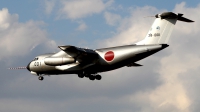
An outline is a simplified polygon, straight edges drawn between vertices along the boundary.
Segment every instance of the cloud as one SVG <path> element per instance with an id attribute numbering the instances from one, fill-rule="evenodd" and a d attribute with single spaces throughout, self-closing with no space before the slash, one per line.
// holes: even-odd
<path id="1" fill-rule="evenodd" d="M 194 23 L 185 23 L 178 21 L 172 34 L 170 42 L 171 47 L 166 49 L 161 53 L 167 52 L 167 54 L 161 56 L 163 57 L 156 58 L 156 64 L 161 65 L 155 69 L 150 70 L 148 74 L 151 75 L 158 73 L 159 75 L 155 81 L 162 82 L 153 88 L 145 90 L 142 89 L 132 93 L 131 96 L 127 95 L 129 102 L 137 106 L 134 109 L 141 112 L 157 111 L 166 112 L 170 111 L 183 112 L 189 112 L 193 110 L 198 110 L 198 106 L 194 108 L 193 104 L 198 105 L 200 102 L 194 102 L 198 99 L 198 95 L 194 96 L 193 97 L 194 93 L 199 92 L 195 85 L 200 85 L 200 82 L 193 82 L 193 77 L 197 77 L 200 68 L 199 59 L 200 52 L 194 52 L 198 51 L 200 39 L 195 37 L 198 37 L 200 30 L 199 26 L 200 24 L 200 19 L 199 15 L 200 5 L 197 5 L 197 7 L 186 7 L 186 2 L 181 2 L 183 3 L 177 4 L 173 12 L 183 13 L 185 17 L 197 21 Z M 143 19 L 144 16 L 149 15 L 154 15 L 160 12 L 165 12 L 149 6 L 139 7 L 131 10 L 131 17 L 121 18 L 121 22 L 116 33 L 113 37 L 100 42 L 101 46 L 111 46 L 131 44 L 143 39 L 148 31 L 153 21 L 151 18 L 147 18 Z M 147 63 L 156 66 L 152 60 L 156 55 L 151 57 L 144 60 L 145 61 L 149 61 L 145 63 L 145 67 Z M 126 73 L 128 74 L 124 68 L 119 71 Z M 143 83 L 146 84 L 146 81 L 139 83 L 139 84 Z M 143 70 L 148 71 L 144 67 Z M 190 94 L 192 90 L 193 94 Z M 108 74 L 111 75 L 113 72 Z M 135 72 L 138 73 L 140 74 L 140 72 Z M 105 43 L 104 45 L 101 43 Z M 190 80 L 190 82 L 187 81 Z"/>
<path id="2" fill-rule="evenodd" d="M 0 29 L 1 33 L 2 31 L 8 29 L 13 23 L 14 25 L 14 22 L 18 20 L 18 15 L 17 14 L 11 15 L 8 13 L 8 9 L 4 8 L 3 8 L 0 13 L 1 18 L 0 19 Z"/>
<path id="3" fill-rule="evenodd" d="M 110 0 L 106 3 L 105 3 L 101 0 L 74 0 L 72 1 L 61 1 L 62 7 L 60 9 L 59 14 L 59 18 L 76 19 L 83 18 L 87 16 L 89 16 L 93 14 L 101 13 L 104 10 L 111 4 L 113 0 Z"/>
<path id="4" fill-rule="evenodd" d="M 83 22 L 79 22 L 78 21 L 79 25 L 77 29 L 79 31 L 83 31 L 87 29 L 87 25 Z"/>
<path id="5" fill-rule="evenodd" d="M 31 52 L 30 50 L 34 48 L 36 46 L 42 44 L 46 45 L 45 44 L 53 40 L 48 39 L 47 36 L 48 35 L 47 32 L 41 27 L 45 26 L 45 23 L 41 21 L 33 21 L 31 20 L 25 23 L 22 23 L 18 22 L 18 15 L 16 14 L 9 14 L 8 9 L 4 8 L 0 11 L 1 20 L 0 18 L 0 53 L 1 51 L 0 59 L 5 58 L 17 57 L 26 55 Z"/>
<path id="6" fill-rule="evenodd" d="M 46 14 L 50 14 L 52 12 L 55 5 L 55 0 L 45 0 L 44 2 L 45 8 L 45 12 Z"/>
<path id="7" fill-rule="evenodd" d="M 0 68 L 1 72 L 0 85 L 0 110 L 3 111 L 49 111 L 91 111 L 100 112 L 104 111 L 115 112 L 130 112 L 134 111 L 141 112 L 158 111 L 163 112 L 167 112 L 171 111 L 176 112 L 184 112 L 199 111 L 200 98 L 198 93 L 200 92 L 199 86 L 200 58 L 199 46 L 200 38 L 198 38 L 200 30 L 199 26 L 200 22 L 199 12 L 200 6 L 194 7 L 187 7 L 185 3 L 177 4 L 174 10 L 176 12 L 184 13 L 184 16 L 197 22 L 189 24 L 178 21 L 172 33 L 169 47 L 158 53 L 139 62 L 143 64 L 143 67 L 128 68 L 126 67 L 106 73 L 101 73 L 102 77 L 103 77 L 101 81 L 90 81 L 88 78 L 80 79 L 75 75 L 45 77 L 44 81 L 38 81 L 36 76 L 32 76 L 27 72 L 9 71 L 3 70 L 4 64 L 1 60 Z M 0 47 L 1 57 L 10 57 L 27 55 L 28 51 L 36 45 L 46 43 L 56 44 L 54 42 L 47 38 L 47 32 L 43 29 L 44 23 L 35 21 L 29 21 L 25 23 L 18 23 L 18 15 L 8 13 L 7 9 L 2 9 L 0 12 L 1 17 L 0 22 L 1 26 L 0 43 L 6 45 L 12 51 L 9 55 L 1 45 Z M 123 17 L 121 16 L 115 35 L 109 39 L 101 40 L 101 47 L 122 45 L 125 44 L 132 44 L 144 38 L 154 20 L 153 18 L 142 18 L 149 15 L 154 15 L 163 11 L 150 6 L 143 7 L 131 8 L 129 16 Z M 12 41 L 12 37 L 18 38 Z M 15 45 L 13 41 L 20 44 Z M 14 47 L 9 47 L 12 43 Z M 16 60 L 15 64 L 20 61 Z M 5 105 L 9 103 L 9 107 Z M 4 41 L 10 39 L 10 41 Z"/>
<path id="8" fill-rule="evenodd" d="M 130 11 L 130 15 L 129 17 L 121 18 L 119 15 L 106 12 L 105 12 L 104 16 L 106 20 L 109 25 L 113 25 L 117 23 L 115 22 L 119 22 L 119 28 L 118 26 L 117 31 L 115 34 L 112 38 L 109 38 L 104 41 L 104 44 L 102 44 L 102 41 L 100 45 L 103 46 L 111 46 L 122 45 L 133 44 L 138 41 L 144 38 L 148 31 L 154 19 L 150 18 L 143 18 L 147 15 L 154 15 L 159 12 L 156 8 L 150 6 L 147 6 L 143 7 L 138 7 L 135 9 L 131 9 Z M 141 15 L 142 14 L 144 15 Z"/>
<path id="9" fill-rule="evenodd" d="M 119 15 L 108 12 L 105 12 L 104 15 L 105 18 L 107 23 L 108 24 L 112 26 L 114 26 L 120 22 L 121 18 L 121 16 Z"/>

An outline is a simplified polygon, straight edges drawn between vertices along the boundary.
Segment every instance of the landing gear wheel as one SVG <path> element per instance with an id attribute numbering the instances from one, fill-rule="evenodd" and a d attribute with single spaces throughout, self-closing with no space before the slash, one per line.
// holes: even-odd
<path id="1" fill-rule="evenodd" d="M 90 74 L 85 74 L 85 77 L 89 78 L 90 76 Z"/>
<path id="2" fill-rule="evenodd" d="M 79 79 L 80 78 L 83 78 L 84 76 L 84 74 L 78 74 Z"/>
<path id="3" fill-rule="evenodd" d="M 95 80 L 95 76 L 91 75 L 89 77 L 90 80 Z"/>
<path id="4" fill-rule="evenodd" d="M 39 76 L 38 79 L 42 81 L 44 78 L 41 76 Z"/>
<path id="5" fill-rule="evenodd" d="M 96 75 L 95 78 L 97 80 L 101 80 L 102 76 L 101 78 L 101 75 Z"/>

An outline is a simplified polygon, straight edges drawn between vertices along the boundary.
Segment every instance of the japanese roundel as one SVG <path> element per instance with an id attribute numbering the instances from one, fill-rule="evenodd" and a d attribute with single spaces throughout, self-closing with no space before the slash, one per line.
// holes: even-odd
<path id="1" fill-rule="evenodd" d="M 114 52 L 113 51 L 109 51 L 105 53 L 104 57 L 106 61 L 112 61 L 114 58 Z"/>

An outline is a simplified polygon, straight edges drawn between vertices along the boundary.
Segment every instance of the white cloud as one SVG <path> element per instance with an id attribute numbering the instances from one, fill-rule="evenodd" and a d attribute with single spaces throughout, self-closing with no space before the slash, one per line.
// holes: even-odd
<path id="1" fill-rule="evenodd" d="M 112 26 L 114 26 L 120 22 L 121 18 L 121 16 L 120 15 L 108 12 L 105 12 L 104 15 L 105 18 L 107 23 L 108 24 Z"/>
<path id="2" fill-rule="evenodd" d="M 6 30 L 6 29 L 10 27 L 10 25 L 11 25 L 16 21 L 18 20 L 18 15 L 17 14 L 11 15 L 8 13 L 8 9 L 4 8 L 3 8 L 0 13 L 0 18 L 1 16 L 0 21 L 0 31 Z"/>
<path id="3" fill-rule="evenodd" d="M 40 44 L 44 44 L 49 42 L 47 41 L 52 41 L 47 38 L 47 33 L 44 29 L 40 28 L 45 25 L 44 22 L 33 21 L 29 21 L 25 23 L 19 23 L 18 20 L 18 15 L 14 14 L 9 14 L 8 9 L 4 8 L 5 9 L 0 10 L 0 18 L 1 16 L 0 23 L 1 28 L 0 31 L 0 51 L 1 53 L 0 58 L 10 57 L 17 56 L 21 56 L 25 55 L 29 53 L 31 49 Z"/>
<path id="4" fill-rule="evenodd" d="M 103 11 L 107 7 L 111 4 L 113 0 L 111 0 L 106 3 L 105 3 L 101 0 L 78 0 L 64 1 L 65 0 L 61 1 L 62 6 L 59 13 L 59 18 L 63 18 L 76 19 L 81 18 L 92 15 L 93 14 L 99 13 Z"/>
<path id="5" fill-rule="evenodd" d="M 45 7 L 45 12 L 46 14 L 50 14 L 52 11 L 55 5 L 55 0 L 46 0 L 44 1 Z"/>
<path id="6" fill-rule="evenodd" d="M 124 68 L 105 73 L 100 73 L 103 77 L 101 81 L 89 81 L 89 79 L 78 79 L 76 75 L 44 77 L 46 78 L 43 82 L 37 82 L 37 77 L 26 76 L 25 77 L 9 78 L 13 81 L 6 81 L 7 83 L 2 86 L 1 83 L 1 95 L 0 110 L 7 111 L 25 111 L 29 110 L 34 111 L 75 111 L 99 111 L 130 112 L 134 111 L 141 112 L 152 112 L 156 111 L 163 112 L 184 112 L 199 111 L 200 98 L 198 93 L 200 92 L 199 86 L 200 59 L 199 44 L 200 40 L 199 36 L 200 28 L 200 19 L 199 14 L 200 6 L 192 8 L 186 7 L 184 2 L 175 6 L 174 11 L 185 14 L 184 16 L 197 22 L 189 24 L 178 21 L 171 36 L 170 46 L 159 53 L 144 60 L 145 62 L 143 67 L 139 68 Z M 12 15 L 8 13 L 7 9 L 0 10 L 0 15 L 2 14 L 0 23 L 3 26 L 0 31 L 0 52 L 5 53 L 0 55 L 1 56 L 20 56 L 36 45 L 38 44 L 45 43 L 48 38 L 46 38 L 47 33 L 39 27 L 45 23 L 40 22 L 30 21 L 26 23 L 18 23 L 18 15 Z M 113 46 L 127 44 L 132 44 L 144 38 L 150 27 L 154 19 L 150 18 L 142 18 L 146 16 L 153 15 L 159 12 L 164 12 L 152 7 L 140 7 L 132 10 L 129 17 L 121 18 L 121 23 L 117 30 L 116 35 L 109 39 L 103 40 L 100 42 L 102 47 L 109 46 Z M 8 55 L 4 48 L 9 48 L 12 52 Z M 54 41 L 47 41 L 50 43 L 54 44 Z M 15 44 L 19 42 L 19 46 Z M 33 105 L 33 106 L 26 105 L 28 104 Z M 2 43 L 5 46 L 1 46 Z M 6 104 L 9 104 L 9 108 Z M 15 98 L 10 98 L 11 96 Z"/>
<path id="7" fill-rule="evenodd" d="M 83 22 L 79 22 L 78 21 L 79 25 L 77 29 L 79 31 L 83 31 L 87 29 L 87 25 Z"/>
<path id="8" fill-rule="evenodd" d="M 188 83 L 187 79 L 188 80 L 190 80 L 190 78 L 184 79 L 180 77 L 186 77 L 186 76 L 190 77 L 194 75 L 198 75 L 193 73 L 193 71 L 198 70 L 199 72 L 200 64 L 199 66 L 200 61 L 199 57 L 194 54 L 187 54 L 179 52 L 174 51 L 173 54 L 172 54 L 161 59 L 161 65 L 158 71 L 160 75 L 160 79 L 163 83 L 156 88 L 152 90 L 146 90 L 145 92 L 141 92 L 141 91 L 131 96 L 130 97 L 131 101 L 139 107 L 141 108 L 141 111 L 146 112 L 151 111 L 155 111 L 155 110 L 163 112 L 173 111 L 180 112 L 190 112 L 192 104 L 194 104 L 194 100 L 198 100 L 191 98 L 195 96 L 192 96 L 190 96 L 190 92 L 189 88 L 193 88 L 192 90 L 195 91 L 199 91 L 191 85 L 193 83 Z M 188 89 L 187 87 L 188 85 L 189 87 Z M 194 97 L 196 98 L 199 96 Z"/>
<path id="9" fill-rule="evenodd" d="M 150 15 L 155 15 L 155 13 L 158 13 L 158 10 L 153 7 L 147 6 L 141 8 L 139 7 L 130 11 L 131 13 L 130 17 L 121 18 L 120 16 L 115 14 L 105 12 L 105 17 L 106 19 L 108 24 L 112 25 L 116 23 L 117 22 L 119 22 L 119 26 L 115 36 L 111 38 L 106 39 L 103 45 L 102 45 L 102 41 L 100 45 L 102 46 L 113 46 L 120 45 L 133 44 L 138 41 L 143 39 L 146 35 L 154 19 L 150 18 L 144 18 L 145 16 Z M 144 15 L 141 15 L 142 14 Z"/>
<path id="10" fill-rule="evenodd" d="M 195 23 L 185 23 L 178 21 L 172 34 L 170 44 L 171 46 L 163 51 L 161 52 L 167 52 L 171 53 L 166 56 L 159 57 L 156 62 L 162 64 L 156 69 L 152 69 L 148 75 L 152 75 L 156 71 L 159 75 L 159 79 L 155 80 L 161 82 L 155 89 L 140 90 L 129 96 L 130 102 L 137 106 L 141 112 L 157 111 L 164 112 L 174 111 L 175 112 L 189 112 L 192 110 L 197 110 L 190 107 L 193 105 L 199 105 L 200 102 L 193 102 L 199 100 L 198 95 L 194 96 L 191 93 L 199 92 L 195 85 L 200 85 L 199 82 L 194 83 L 192 78 L 200 74 L 194 74 L 199 71 L 200 65 L 200 60 L 199 58 L 200 52 L 198 52 L 200 39 L 196 37 L 200 36 L 200 21 L 199 23 L 200 18 L 199 16 L 200 4 L 196 7 L 192 8 L 188 8 L 184 2 L 183 3 L 177 4 L 174 10 L 176 12 L 183 13 L 185 17 L 191 19 L 195 21 Z M 115 36 L 100 42 L 101 46 L 112 46 L 128 44 L 132 44 L 144 38 L 154 19 L 148 18 L 142 18 L 149 15 L 154 15 L 160 12 L 164 12 L 148 6 L 135 9 L 132 9 L 131 16 L 126 18 L 122 18 L 121 23 Z M 127 73 L 123 68 L 119 71 Z M 152 61 L 150 65 L 156 66 Z M 147 82 L 140 82 L 145 84 Z M 193 108 L 199 108 L 194 106 L 193 106 Z M 144 60 L 150 60 L 148 58 Z M 188 80 L 192 80 L 189 83 Z M 114 75 L 119 75 L 118 73 Z M 101 43 L 105 43 L 104 45 Z"/>

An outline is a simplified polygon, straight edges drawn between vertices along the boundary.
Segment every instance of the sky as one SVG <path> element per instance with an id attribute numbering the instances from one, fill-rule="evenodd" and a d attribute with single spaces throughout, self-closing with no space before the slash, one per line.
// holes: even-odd
<path id="1" fill-rule="evenodd" d="M 152 1 L 140 0 L 85 0 L 23 0 L 17 1 L 5 0 L 1 0 L 0 5 L 0 93 L 0 112 L 53 112 L 57 111 L 74 112 L 137 112 L 196 112 L 200 111 L 200 99 L 199 95 L 200 91 L 200 74 L 200 54 L 199 50 L 200 20 L 200 2 L 196 0 L 180 0 L 164 2 L 159 0 Z M 133 44 L 143 39 L 146 35 L 155 18 L 143 18 L 167 11 L 171 11 L 177 13 L 183 13 L 185 17 L 195 21 L 194 23 L 186 23 L 178 21 L 172 33 L 169 43 L 169 47 L 145 59 L 138 62 L 143 67 L 125 67 L 115 70 L 109 72 L 101 73 L 102 81 L 91 81 L 86 78 L 81 79 L 76 75 L 45 76 L 43 81 L 39 81 L 37 76 L 32 75 L 26 70 L 8 70 L 7 68 L 12 67 L 25 66 L 37 55 L 59 51 L 57 46 L 62 45 L 71 45 L 93 49 L 123 45 Z"/>

